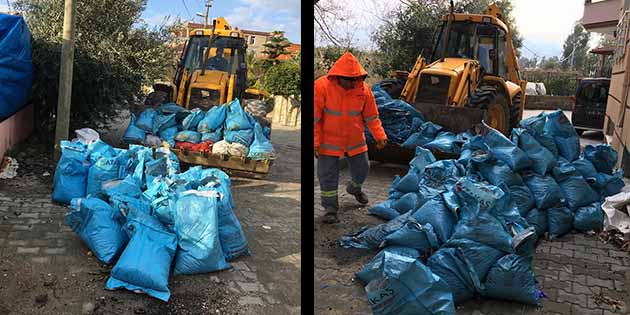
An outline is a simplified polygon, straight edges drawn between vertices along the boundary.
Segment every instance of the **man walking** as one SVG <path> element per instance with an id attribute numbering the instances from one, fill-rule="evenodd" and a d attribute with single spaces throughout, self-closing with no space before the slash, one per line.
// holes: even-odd
<path id="1" fill-rule="evenodd" d="M 326 213 L 324 223 L 338 223 L 337 213 L 338 209 L 338 190 L 340 159 L 345 155 L 350 169 L 351 179 L 347 185 L 346 190 L 349 194 L 353 195 L 360 204 L 368 204 L 368 197 L 362 190 L 361 186 L 368 175 L 369 165 L 366 140 L 364 130 L 366 125 L 376 141 L 376 148 L 383 149 L 387 142 L 387 137 L 382 127 L 374 97 L 368 84 L 363 81 L 367 76 L 367 72 L 350 52 L 346 52 L 336 62 L 326 75 L 316 80 L 314 84 L 314 148 L 315 156 L 318 160 L 317 169 L 321 193 L 321 201 Z"/>

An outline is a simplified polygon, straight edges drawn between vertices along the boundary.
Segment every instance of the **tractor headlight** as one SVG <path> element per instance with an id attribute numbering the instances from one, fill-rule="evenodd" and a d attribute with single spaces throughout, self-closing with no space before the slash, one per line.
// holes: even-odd
<path id="1" fill-rule="evenodd" d="M 237 32 L 231 32 L 230 35 L 230 37 L 237 37 L 237 38 L 239 37 L 239 33 Z"/>
<path id="2" fill-rule="evenodd" d="M 196 35 L 203 36 L 203 31 L 201 30 L 197 30 L 195 33 Z"/>

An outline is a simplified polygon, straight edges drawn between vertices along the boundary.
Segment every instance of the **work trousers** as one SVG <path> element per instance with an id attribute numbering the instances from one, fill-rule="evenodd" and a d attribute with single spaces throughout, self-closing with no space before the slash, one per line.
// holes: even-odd
<path id="1" fill-rule="evenodd" d="M 327 213 L 336 213 L 338 209 L 338 192 L 340 164 L 340 157 L 334 156 L 320 155 L 317 162 L 317 169 L 320 186 L 321 196 L 321 202 Z M 367 177 L 369 170 L 369 162 L 367 152 L 351 156 L 345 156 L 350 170 L 351 179 L 347 186 L 347 191 L 353 195 L 361 193 L 361 187 Z"/>

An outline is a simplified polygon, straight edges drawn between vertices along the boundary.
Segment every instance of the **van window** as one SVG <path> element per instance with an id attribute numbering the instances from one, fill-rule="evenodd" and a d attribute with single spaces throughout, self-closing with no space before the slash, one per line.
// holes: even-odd
<path id="1" fill-rule="evenodd" d="M 578 98 L 587 101 L 601 103 L 606 103 L 608 95 L 608 91 L 609 85 L 608 83 L 596 82 L 588 82 L 583 85 L 579 93 Z"/>

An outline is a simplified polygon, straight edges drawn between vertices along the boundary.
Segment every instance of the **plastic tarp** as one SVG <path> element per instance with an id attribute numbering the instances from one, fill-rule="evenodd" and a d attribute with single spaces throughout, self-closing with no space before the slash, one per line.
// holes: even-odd
<path id="1" fill-rule="evenodd" d="M 76 198 L 71 201 L 71 211 L 64 215 L 64 219 L 68 225 L 92 251 L 98 260 L 106 264 L 110 264 L 122 251 L 127 243 L 128 239 L 126 234 L 122 230 L 121 224 L 113 218 L 114 213 L 112 207 L 104 201 L 97 198 Z"/>
<path id="2" fill-rule="evenodd" d="M 113 289 L 124 288 L 131 291 L 140 291 L 166 302 L 170 297 L 170 291 L 168 287 L 168 281 L 171 263 L 175 255 L 177 244 L 177 236 L 167 231 L 157 219 L 147 214 L 137 211 L 132 211 L 127 217 L 127 222 L 124 226 L 125 232 L 129 235 L 130 239 L 125 249 L 115 265 L 106 284 L 106 289 Z"/>
<path id="3" fill-rule="evenodd" d="M 175 207 L 175 217 L 174 224 L 179 246 L 175 260 L 175 274 L 189 274 L 204 273 L 222 270 L 229 268 L 222 250 L 219 238 L 218 206 L 217 201 L 218 193 L 211 191 L 203 191 L 191 190 L 179 194 Z"/>
<path id="4" fill-rule="evenodd" d="M 33 70 L 31 55 L 31 34 L 23 17 L 14 15 L 0 14 L 0 52 L 0 76 L 2 83 L 0 86 L 0 120 L 3 120 L 13 115 L 25 106 L 30 97 L 32 84 Z"/>
<path id="5" fill-rule="evenodd" d="M 56 167 L 53 182 L 53 187 L 52 200 L 62 203 L 68 203 L 75 198 L 85 197 L 86 193 L 86 186 L 89 167 L 87 147 L 80 143 L 73 143 L 69 141 L 61 141 L 60 145 L 62 153 L 61 157 Z"/>
<path id="6" fill-rule="evenodd" d="M 389 252 L 385 252 L 382 258 L 382 276 L 369 282 L 365 289 L 374 315 L 405 315 L 428 314 L 455 315 L 455 308 L 452 295 L 447 284 L 417 259 Z"/>

